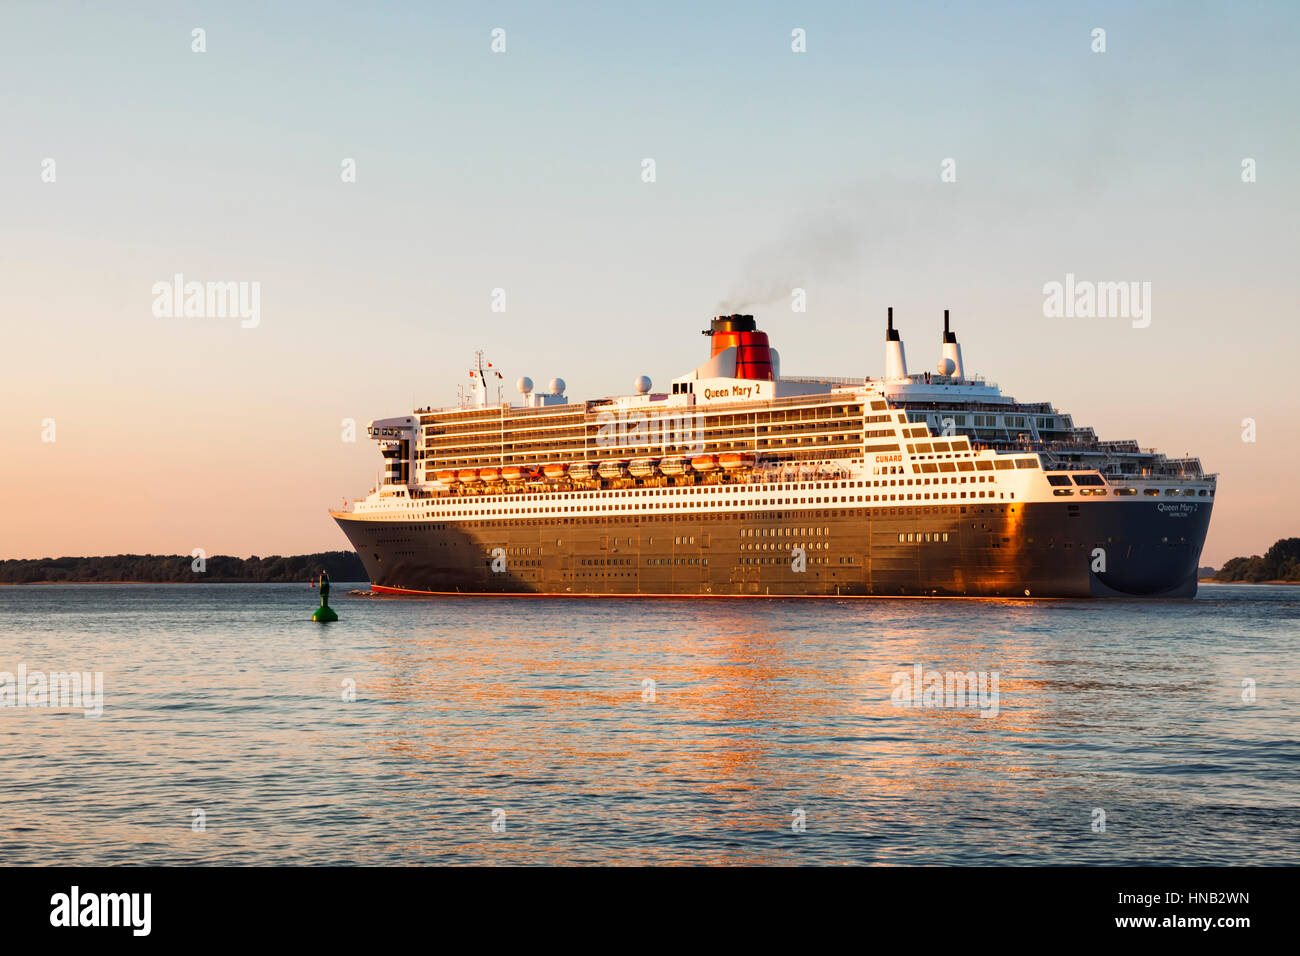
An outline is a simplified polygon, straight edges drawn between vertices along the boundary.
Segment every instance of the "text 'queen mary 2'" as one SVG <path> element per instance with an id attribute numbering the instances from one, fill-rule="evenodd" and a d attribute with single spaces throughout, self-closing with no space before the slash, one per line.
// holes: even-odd
<path id="1" fill-rule="evenodd" d="M 1104 441 L 1047 403 L 1020 403 L 967 371 L 946 314 L 938 371 L 909 375 L 890 309 L 883 378 L 782 377 L 775 349 L 750 315 L 720 316 L 710 323 L 711 358 L 660 393 L 642 376 L 633 395 L 570 403 L 558 378 L 543 395 L 519 379 L 520 402 L 489 404 L 489 384 L 501 375 L 478 359 L 469 396 L 458 406 L 374 421 L 368 430 L 386 461 L 378 485 L 365 499 L 332 514 L 362 559 L 376 592 L 563 595 L 1120 597 L 1191 598 L 1217 485 L 1195 459 L 1171 459 L 1129 441 Z"/>

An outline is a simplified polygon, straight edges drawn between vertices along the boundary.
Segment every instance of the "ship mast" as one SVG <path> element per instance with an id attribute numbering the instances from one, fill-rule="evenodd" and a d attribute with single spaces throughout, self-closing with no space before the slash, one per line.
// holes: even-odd
<path id="1" fill-rule="evenodd" d="M 483 360 L 484 350 L 480 349 L 475 352 L 476 361 L 475 366 L 471 371 L 471 376 L 474 380 L 472 387 L 474 395 L 474 403 L 476 407 L 485 407 L 487 403 L 487 395 L 488 389 Z"/>

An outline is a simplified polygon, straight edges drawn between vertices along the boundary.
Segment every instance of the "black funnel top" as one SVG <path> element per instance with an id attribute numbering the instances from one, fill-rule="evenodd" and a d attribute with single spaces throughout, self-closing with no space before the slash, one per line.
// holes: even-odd
<path id="1" fill-rule="evenodd" d="M 710 329 L 704 330 L 703 334 L 710 335 L 718 333 L 756 331 L 756 323 L 753 315 L 734 314 L 727 316 L 718 316 L 712 320 Z"/>
<path id="2" fill-rule="evenodd" d="M 888 309 L 888 324 L 887 328 L 886 341 L 899 341 L 901 337 L 893 325 L 893 310 L 891 306 Z"/>
<path id="3" fill-rule="evenodd" d="M 951 332 L 949 326 L 949 310 L 945 309 L 944 312 L 944 328 L 943 343 L 956 343 L 957 341 L 955 333 Z"/>

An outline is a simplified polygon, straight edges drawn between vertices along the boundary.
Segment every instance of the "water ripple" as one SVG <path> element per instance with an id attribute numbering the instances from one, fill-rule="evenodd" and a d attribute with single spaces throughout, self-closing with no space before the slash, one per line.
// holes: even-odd
<path id="1" fill-rule="evenodd" d="M 0 669 L 103 671 L 104 716 L 31 708 L 0 707 L 0 852 L 10 863 L 159 864 L 640 864 L 1293 864 L 1300 860 L 1300 673 L 1295 654 L 1300 604 L 1292 587 L 1206 587 L 1197 601 L 1158 605 L 1090 602 L 894 601 L 338 600 L 339 624 L 312 625 L 313 592 L 298 586 L 120 586 L 0 587 Z M 999 674 L 998 715 L 984 719 L 972 708 L 899 708 L 891 702 L 891 677 L 918 664 L 930 670 Z"/>

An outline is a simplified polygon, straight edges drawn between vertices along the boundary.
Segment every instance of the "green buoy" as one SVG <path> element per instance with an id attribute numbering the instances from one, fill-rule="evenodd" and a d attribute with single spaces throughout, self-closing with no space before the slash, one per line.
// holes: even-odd
<path id="1" fill-rule="evenodd" d="M 328 573 L 322 572 L 319 579 L 319 590 L 321 602 L 320 607 L 315 610 L 312 616 L 313 621 L 323 623 L 337 621 L 338 617 L 335 611 L 328 604 L 329 584 Z"/>

